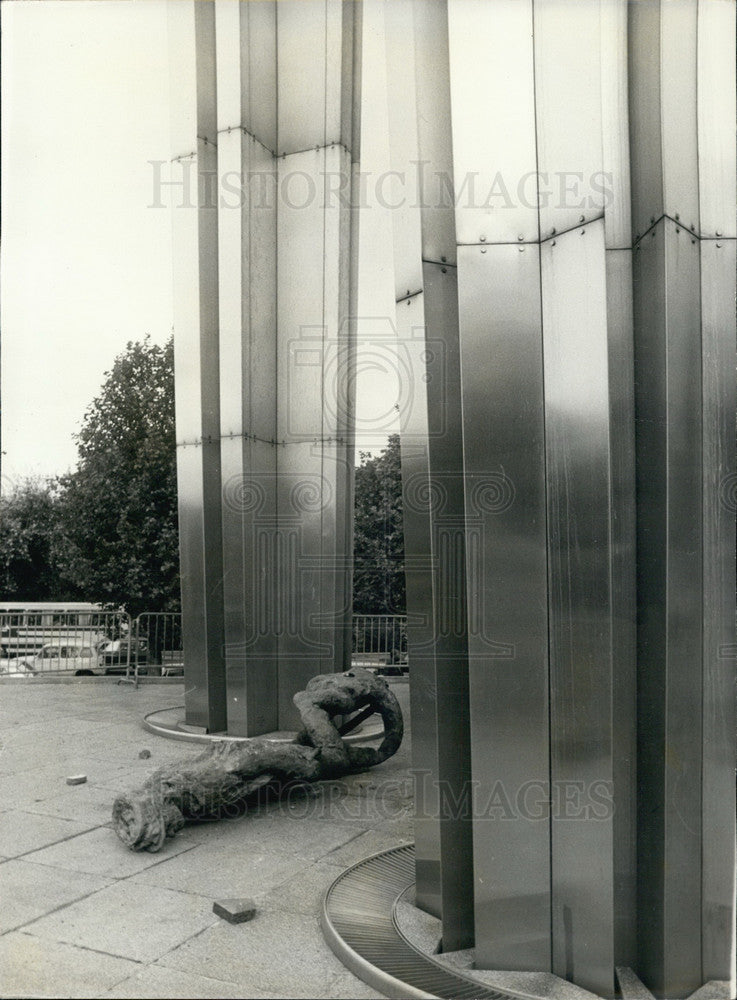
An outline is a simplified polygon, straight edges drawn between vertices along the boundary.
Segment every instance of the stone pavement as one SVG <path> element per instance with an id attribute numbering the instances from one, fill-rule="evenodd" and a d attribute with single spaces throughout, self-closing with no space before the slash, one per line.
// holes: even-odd
<path id="1" fill-rule="evenodd" d="M 368 998 L 381 996 L 353 976 L 330 951 L 319 928 L 318 915 L 325 890 L 346 867 L 375 852 L 412 840 L 409 734 L 395 757 L 369 772 L 322 785 L 315 797 L 299 792 L 284 802 L 261 803 L 245 817 L 188 826 L 158 854 L 135 854 L 124 848 L 110 828 L 111 805 L 118 791 L 140 784 L 150 772 L 166 763 L 201 752 L 202 747 L 158 738 L 141 729 L 141 719 L 149 712 L 183 703 L 183 687 L 176 684 L 117 685 L 113 679 L 36 684 L 34 680 L 10 679 L 0 684 L 0 991 L 2 997 L 302 998 Z M 249 923 L 229 924 L 212 913 L 214 900 L 240 896 L 254 897 L 258 913 Z M 393 685 L 408 722 L 408 684 L 400 681 Z M 69 787 L 67 776 L 87 774 L 87 783 Z M 141 749 L 151 750 L 151 759 L 139 759 Z"/>

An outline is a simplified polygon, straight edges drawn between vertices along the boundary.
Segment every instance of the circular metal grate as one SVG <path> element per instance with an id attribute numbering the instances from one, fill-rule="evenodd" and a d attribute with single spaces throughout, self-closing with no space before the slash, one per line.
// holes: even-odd
<path id="1" fill-rule="evenodd" d="M 393 998 L 405 997 L 444 998 L 448 1000 L 517 1000 L 515 995 L 486 987 L 472 978 L 446 968 L 411 945 L 396 929 L 393 918 L 395 900 L 415 882 L 414 845 L 404 845 L 372 856 L 358 863 L 339 876 L 326 893 L 322 915 L 323 932 L 332 950 L 353 973 L 377 990 Z"/>

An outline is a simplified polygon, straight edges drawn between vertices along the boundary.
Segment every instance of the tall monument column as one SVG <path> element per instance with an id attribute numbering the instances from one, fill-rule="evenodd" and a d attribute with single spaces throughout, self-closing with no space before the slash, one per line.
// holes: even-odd
<path id="1" fill-rule="evenodd" d="M 174 203 L 177 414 L 187 722 L 213 730 L 251 736 L 297 724 L 291 696 L 317 673 L 343 669 L 350 657 L 353 404 L 354 230 L 350 205 L 358 157 L 358 80 L 361 6 L 333 0 L 281 0 L 277 3 L 234 3 L 229 0 L 175 0 L 170 4 L 174 170 L 185 171 L 195 207 Z"/>
<path id="2" fill-rule="evenodd" d="M 428 483 L 425 523 L 406 489 L 409 612 L 430 625 L 443 610 L 441 582 L 452 578 L 459 562 L 446 545 L 421 569 L 442 517 L 439 483 L 454 482 L 453 511 L 464 508 L 466 630 L 453 641 L 467 648 L 467 677 L 441 688 L 439 633 L 429 659 L 421 631 L 410 632 L 410 662 L 420 666 L 421 688 L 438 694 L 424 709 L 414 763 L 426 781 L 416 846 L 418 901 L 463 938 L 462 911 L 443 871 L 459 862 L 439 837 L 448 824 L 441 790 L 461 778 L 469 750 L 473 840 L 473 927 L 476 967 L 548 971 L 606 997 L 616 994 L 616 967 L 631 967 L 658 996 L 685 997 L 709 980 L 734 982 L 735 848 L 734 576 L 735 250 L 735 4 L 729 0 L 591 0 L 449 0 L 431 6 L 409 0 L 387 9 L 390 106 L 406 103 L 407 77 L 416 89 L 418 135 L 428 115 L 421 97 L 428 65 L 436 103 L 451 126 L 452 145 L 419 140 L 401 168 L 418 174 L 423 197 L 395 215 L 398 331 L 413 309 L 425 339 L 425 363 L 412 375 L 425 400 L 424 420 L 401 429 Z M 463 739 L 453 696 L 467 682 L 470 718 L 466 741 L 447 759 L 447 733 Z M 439 390 L 432 343 L 461 358 Z M 391 140 L 397 150 L 408 144 L 407 119 L 396 112 Z M 455 399 L 460 400 L 460 433 L 434 440 L 433 426 L 455 427 Z M 436 245 L 453 281 L 428 274 Z M 449 189 L 454 221 L 443 229 Z"/>

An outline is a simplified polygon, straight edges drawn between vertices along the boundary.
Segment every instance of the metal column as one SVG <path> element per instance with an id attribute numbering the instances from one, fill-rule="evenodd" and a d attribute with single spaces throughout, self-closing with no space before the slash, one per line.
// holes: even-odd
<path id="1" fill-rule="evenodd" d="M 353 325 L 355 233 L 351 216 L 351 194 L 358 158 L 358 90 L 353 84 L 359 65 L 361 5 L 333 0 L 282 0 L 278 3 L 171 3 L 171 57 L 176 70 L 174 104 L 190 145 L 175 141 L 175 156 L 197 149 L 209 182 L 209 215 L 201 211 L 195 240 L 193 212 L 175 218 L 175 245 L 180 267 L 176 295 L 181 320 L 177 325 L 179 459 L 185 642 L 189 706 L 201 697 L 200 725 L 246 736 L 298 725 L 291 697 L 314 674 L 344 668 L 349 661 L 353 419 Z M 203 331 L 197 371 L 192 371 L 190 323 L 192 286 L 201 288 Z M 205 456 L 195 470 L 185 446 L 185 430 Z M 204 695 L 198 678 L 205 662 L 210 686 Z M 202 405 L 192 406 L 192 388 L 201 386 Z M 192 585 L 204 572 L 208 586 Z"/>
<path id="2" fill-rule="evenodd" d="M 454 213 L 453 209 L 451 138 L 447 128 L 450 112 L 446 4 L 394 0 L 386 9 L 390 137 L 393 169 L 400 183 L 393 213 L 396 293 L 397 363 L 405 372 L 405 406 L 400 414 L 409 648 L 412 667 L 411 699 L 415 780 L 416 899 L 419 905 L 442 918 L 443 950 L 453 950 L 473 944 L 472 909 L 473 905 L 470 748 L 468 711 L 465 519 Z"/>
<path id="3" fill-rule="evenodd" d="M 734 502 L 731 487 L 735 480 L 735 140 L 734 3 L 679 0 L 630 6 L 630 42 L 636 363 L 638 523 L 638 622 L 639 716 L 638 901 L 639 975 L 656 995 L 685 996 L 709 979 L 734 980 L 735 722 L 734 689 Z"/>
<path id="4" fill-rule="evenodd" d="M 223 655 L 223 614 L 220 482 L 220 415 L 218 313 L 217 136 L 215 70 L 215 4 L 207 1 L 169 4 L 169 34 L 172 104 L 173 183 L 181 182 L 181 195 L 172 195 L 177 455 L 184 654 L 187 683 L 185 698 L 187 723 L 214 732 L 226 730 L 225 673 Z"/>

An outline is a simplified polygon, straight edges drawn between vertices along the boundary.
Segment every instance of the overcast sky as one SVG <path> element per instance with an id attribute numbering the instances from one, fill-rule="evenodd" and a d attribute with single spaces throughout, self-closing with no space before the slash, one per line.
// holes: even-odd
<path id="1" fill-rule="evenodd" d="M 171 245 L 168 209 L 151 207 L 151 160 L 169 159 L 169 105 L 165 0 L 4 0 L 2 7 L 2 187 L 1 308 L 3 489 L 27 474 L 60 474 L 76 464 L 74 435 L 107 370 L 128 341 L 148 333 L 155 342 L 164 342 L 172 329 Z M 368 315 L 393 309 L 390 220 L 379 211 L 361 213 L 362 256 L 375 262 L 362 273 L 359 314 Z M 387 164 L 385 80 L 377 60 L 384 48 L 379 4 L 369 4 L 366 13 L 367 80 L 369 99 L 364 115 L 364 153 L 372 159 L 371 168 L 381 170 Z M 369 426 L 391 407 L 392 383 L 374 375 L 359 386 L 359 404 Z M 384 248 L 377 258 L 370 250 L 378 245 Z"/>

